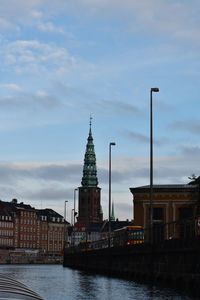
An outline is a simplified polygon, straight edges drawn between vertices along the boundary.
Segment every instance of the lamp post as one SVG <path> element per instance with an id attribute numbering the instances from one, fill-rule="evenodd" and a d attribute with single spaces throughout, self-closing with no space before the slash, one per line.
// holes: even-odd
<path id="1" fill-rule="evenodd" d="M 66 213 L 67 209 L 66 211 L 66 205 L 68 201 L 69 200 L 65 200 L 64 205 L 64 219 L 66 222 L 66 217 L 67 217 Z"/>
<path id="2" fill-rule="evenodd" d="M 74 209 L 75 208 L 71 209 L 71 224 L 72 228 L 71 237 L 71 246 L 75 245 L 74 244 L 74 232 L 73 223 L 74 213 Z"/>
<path id="3" fill-rule="evenodd" d="M 150 93 L 150 205 L 149 218 L 150 236 L 150 241 L 152 244 L 153 240 L 153 117 L 152 98 L 152 94 L 155 92 L 159 92 L 159 88 L 155 87 L 153 88 L 151 88 Z"/>
<path id="4" fill-rule="evenodd" d="M 109 219 L 108 217 L 109 224 L 108 222 L 109 228 L 109 241 L 108 239 L 109 244 L 108 245 L 110 249 L 111 243 L 111 147 L 117 145 L 113 142 L 110 142 L 109 145 L 109 217 L 108 215 Z"/>
<path id="5" fill-rule="evenodd" d="M 75 227 L 75 223 L 76 209 L 76 191 L 78 191 L 78 188 L 75 188 L 74 191 L 74 216 L 73 221 Z"/>
<path id="6" fill-rule="evenodd" d="M 71 212 L 71 224 L 73 227 L 73 221 L 74 209 L 72 209 Z"/>
<path id="7" fill-rule="evenodd" d="M 68 200 L 65 200 L 64 205 L 64 242 L 63 240 L 64 247 L 65 249 L 66 241 L 66 214 L 67 216 L 66 212 L 66 210 L 67 212 L 66 207 Z"/>

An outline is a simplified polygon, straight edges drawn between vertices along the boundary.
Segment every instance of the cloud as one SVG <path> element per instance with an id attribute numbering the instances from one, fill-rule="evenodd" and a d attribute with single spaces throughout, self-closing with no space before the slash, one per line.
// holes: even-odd
<path id="1" fill-rule="evenodd" d="M 76 65 L 76 59 L 68 53 L 68 51 L 64 48 L 53 45 L 42 43 L 36 40 L 19 40 L 7 43 L 2 46 L 0 52 L 2 59 L 3 68 L 8 71 L 8 68 L 12 68 L 12 70 L 19 74 L 25 73 L 30 74 L 40 74 L 45 72 L 47 74 L 51 74 L 51 72 L 55 72 L 58 74 L 61 70 L 67 72 L 71 69 Z"/>
<path id="2" fill-rule="evenodd" d="M 48 181 L 57 182 L 63 182 L 65 181 L 72 182 L 77 179 L 81 180 L 80 179 L 80 175 L 82 170 L 82 166 L 75 164 L 37 164 L 32 164 L 28 163 L 28 164 L 23 163 L 23 164 L 18 163 L 14 164 L 10 163 L 0 163 L 0 174 L 1 182 L 8 182 L 12 183 L 13 181 L 30 180 L 36 180 L 40 181 L 40 180 L 48 182 Z"/>
<path id="3" fill-rule="evenodd" d="M 136 143 L 136 142 L 142 144 L 148 144 L 149 146 L 150 140 L 150 136 L 148 135 L 143 134 L 139 132 L 135 132 L 130 130 L 125 129 L 127 130 L 121 130 L 120 134 L 121 134 L 122 137 L 126 137 L 133 142 Z M 161 146 L 165 145 L 168 141 L 168 139 L 164 138 L 154 138 L 154 144 L 157 146 Z"/>
<path id="4" fill-rule="evenodd" d="M 61 101 L 55 97 L 49 95 L 44 92 L 42 93 L 41 91 L 35 95 L 26 93 L 19 93 L 15 95 L 5 96 L 0 97 L 0 100 L 1 108 L 8 109 L 13 109 L 21 112 L 23 111 L 32 110 L 30 111 L 41 109 L 41 108 L 46 109 L 51 109 L 57 107 L 61 105 Z"/>
<path id="5" fill-rule="evenodd" d="M 138 142 L 142 144 L 149 144 L 150 140 L 149 136 L 147 136 L 143 134 L 136 132 L 135 132 L 128 130 L 123 130 L 121 134 L 123 135 L 121 136 L 126 136 L 130 139 L 135 142 Z"/>
<path id="6" fill-rule="evenodd" d="M 27 199 L 26 198 L 26 197 L 31 200 L 35 200 L 37 201 L 42 200 L 55 201 L 59 201 L 63 200 L 64 203 L 64 199 L 68 199 L 72 198 L 72 189 L 67 188 L 69 189 L 63 187 L 63 186 L 52 186 L 45 188 L 38 188 L 37 190 L 33 190 L 35 191 L 29 189 L 29 190 L 24 191 L 23 196 L 23 198 Z"/>
<path id="7" fill-rule="evenodd" d="M 48 22 L 44 23 L 40 22 L 37 26 L 39 30 L 44 31 L 42 32 L 54 33 L 65 34 L 65 30 L 61 27 L 59 27 L 55 26 L 52 22 Z"/>
<path id="8" fill-rule="evenodd" d="M 156 0 L 127 0 L 123 1 L 117 0 L 78 0 L 75 2 L 70 2 L 66 5 L 68 9 L 71 8 L 74 14 L 85 12 L 87 16 L 96 18 L 99 17 L 109 18 L 114 17 L 120 18 L 125 21 L 126 24 L 133 33 L 137 31 L 144 31 L 148 34 L 156 33 L 160 35 L 165 33 L 172 38 L 176 39 L 178 38 L 183 40 L 187 39 L 197 42 L 200 34 L 198 28 L 198 9 L 200 6 L 198 1 L 194 0 L 189 2 L 185 1 L 180 2 L 179 0 L 171 1 L 160 0 L 159 2 Z M 185 37 L 184 33 L 187 33 Z"/>
<path id="9" fill-rule="evenodd" d="M 200 130 L 200 122 L 197 120 L 186 120 L 182 121 L 177 121 L 173 122 L 170 124 L 169 125 L 170 128 L 184 132 L 186 131 L 192 134 L 198 134 L 199 136 Z"/>
<path id="10" fill-rule="evenodd" d="M 199 44 L 199 22 L 198 13 L 200 5 L 197 0 L 186 1 L 144 0 L 127 0 L 123 1 L 119 0 L 78 0 L 74 1 L 68 0 L 59 0 L 55 1 L 47 0 L 16 0 L 14 4 L 10 5 L 9 1 L 1 0 L 1 13 L 4 17 L 3 23 L 8 27 L 9 23 L 31 24 L 35 20 L 40 20 L 41 24 L 35 26 L 39 26 L 41 30 L 61 33 L 62 29 L 54 25 L 51 20 L 58 14 L 72 15 L 77 18 L 77 24 L 81 19 L 88 23 L 89 18 L 92 19 L 103 18 L 108 20 L 116 18 L 123 22 L 129 32 L 133 34 L 140 31 L 144 32 L 149 35 L 158 35 L 162 37 L 164 34 L 175 41 L 178 40 Z"/>
<path id="11" fill-rule="evenodd" d="M 37 8 L 42 7 L 42 5 L 48 4 L 49 0 L 28 0 L 30 1 L 22 0 L 15 0 L 15 2 L 11 4 L 11 3 L 5 0 L 1 0 L 1 14 L 8 18 L 18 18 L 24 16 L 30 15 L 32 11 L 33 10 Z"/>
<path id="12" fill-rule="evenodd" d="M 11 30 L 18 31 L 19 33 L 20 29 L 19 26 L 18 26 L 12 22 L 6 19 L 7 18 L 0 17 L 0 30 L 2 33 L 6 30 Z"/>
<path id="13" fill-rule="evenodd" d="M 12 91 L 19 92 L 23 91 L 23 88 L 20 86 L 14 83 L 3 83 L 5 84 L 0 84 L 0 88 L 6 89 Z"/>
<path id="14" fill-rule="evenodd" d="M 0 188 L 1 192 L 0 197 L 3 201 L 11 201 L 11 199 L 16 198 L 26 203 L 33 203 L 32 205 L 40 206 L 42 201 L 44 201 L 45 208 L 47 204 L 51 207 L 55 206 L 56 211 L 57 210 L 63 211 L 63 204 L 64 200 L 73 201 L 73 192 L 74 188 L 81 181 L 82 165 L 73 164 L 62 162 L 64 163 L 47 163 L 0 163 Z M 62 209 L 59 209 L 61 205 Z"/>
<path id="15" fill-rule="evenodd" d="M 187 146 L 184 146 L 180 147 L 180 149 L 183 155 L 189 158 L 193 157 L 192 158 L 194 159 L 195 158 L 199 160 L 200 160 L 200 147 L 198 146 L 190 146 L 192 147 Z"/>
<path id="16" fill-rule="evenodd" d="M 122 101 L 114 100 L 99 100 L 97 99 L 95 102 L 90 104 L 91 106 L 98 107 L 98 111 L 102 111 L 107 114 L 116 114 L 116 113 L 121 115 L 121 114 L 125 115 L 128 114 L 137 115 L 141 115 L 142 113 L 138 107 L 134 105 Z M 98 98 L 97 96 L 95 97 Z"/>
<path id="17" fill-rule="evenodd" d="M 80 185 L 82 174 L 82 164 L 75 164 L 68 162 L 54 163 L 0 163 L 1 200 L 10 200 L 17 197 L 19 200 L 39 206 L 40 202 L 44 201 L 44 206 L 53 206 L 62 213 L 64 200 L 69 200 L 71 204 L 73 201 L 73 192 L 74 188 Z M 126 216 L 131 217 L 130 211 L 132 206 L 132 200 L 129 188 L 149 184 L 149 158 L 143 157 L 131 157 L 127 158 L 119 157 L 113 159 L 112 170 L 112 194 L 116 207 L 118 217 Z M 200 157 L 200 150 L 196 149 L 198 154 L 193 156 L 191 151 L 187 151 L 176 156 L 160 157 L 155 157 L 154 162 L 154 184 L 181 183 L 189 183 L 188 176 L 194 173 L 199 176 L 199 171 L 197 163 L 197 156 Z M 104 207 L 104 215 L 107 209 L 108 185 L 108 168 L 103 166 L 102 161 L 97 170 L 97 174 L 99 181 L 99 186 L 102 190 L 102 204 Z M 124 211 L 121 211 L 122 206 Z"/>
<path id="18" fill-rule="evenodd" d="M 107 106 L 107 108 L 114 110 L 118 112 L 123 113 L 121 112 L 132 114 L 141 114 L 141 112 L 139 108 L 131 104 L 120 101 L 108 101 L 104 100 L 100 102 L 103 107 Z"/>

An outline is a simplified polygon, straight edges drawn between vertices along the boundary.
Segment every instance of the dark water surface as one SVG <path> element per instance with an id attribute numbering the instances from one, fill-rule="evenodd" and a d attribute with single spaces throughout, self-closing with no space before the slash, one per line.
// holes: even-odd
<path id="1" fill-rule="evenodd" d="M 16 279 L 22 282 L 38 293 L 46 300 L 123 300 L 133 299 L 140 300 L 153 300 L 151 299 L 160 300 L 172 299 L 177 300 L 189 300 L 193 299 L 171 289 L 141 284 L 131 281 L 103 276 L 88 274 L 77 270 L 73 270 L 66 268 L 64 268 L 60 265 L 0 265 L 0 272 L 9 275 L 11 275 Z"/>

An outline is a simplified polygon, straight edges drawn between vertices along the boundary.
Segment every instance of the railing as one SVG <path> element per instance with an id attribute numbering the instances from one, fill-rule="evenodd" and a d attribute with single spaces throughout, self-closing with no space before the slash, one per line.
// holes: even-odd
<path id="1" fill-rule="evenodd" d="M 170 240 L 174 239 L 185 240 L 191 239 L 195 237 L 200 236 L 200 227 L 197 219 L 186 219 L 188 220 L 184 220 L 168 223 L 156 223 L 154 222 L 152 230 L 153 239 L 153 243 L 155 244 L 160 243 L 165 240 Z M 149 242 L 149 228 L 145 228 L 145 242 Z"/>
<path id="2" fill-rule="evenodd" d="M 136 244 L 146 244 L 153 243 L 154 245 L 163 243 L 163 242 L 171 240 L 177 241 L 178 239 L 182 244 L 188 241 L 198 236 L 200 240 L 200 225 L 197 219 L 188 219 L 169 223 L 153 222 L 153 228 L 145 228 L 144 231 L 143 239 L 139 238 L 134 240 L 131 244 L 133 246 Z M 109 247 L 109 238 L 105 238 L 95 241 L 89 242 L 87 241 L 84 245 L 84 242 L 76 246 L 70 247 L 65 249 L 65 253 L 71 253 L 78 252 L 95 250 L 107 248 Z M 128 240 L 128 236 L 126 235 L 116 236 L 112 233 L 110 241 L 110 248 L 117 247 L 129 247 Z M 152 232 L 152 242 L 150 238 Z"/>

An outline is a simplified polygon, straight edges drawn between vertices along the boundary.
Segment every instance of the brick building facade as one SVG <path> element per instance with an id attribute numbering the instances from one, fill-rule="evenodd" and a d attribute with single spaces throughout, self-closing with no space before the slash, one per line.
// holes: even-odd
<path id="1" fill-rule="evenodd" d="M 51 209 L 46 209 L 38 210 L 30 206 L 23 203 L 18 203 L 16 199 L 14 199 L 10 202 L 6 202 L 0 201 L 0 248 L 9 248 L 28 249 L 37 250 L 43 254 L 52 255 L 60 255 L 64 245 L 64 241 L 68 238 L 63 234 L 68 232 L 64 229 L 66 229 L 67 223 L 61 215 Z"/>

